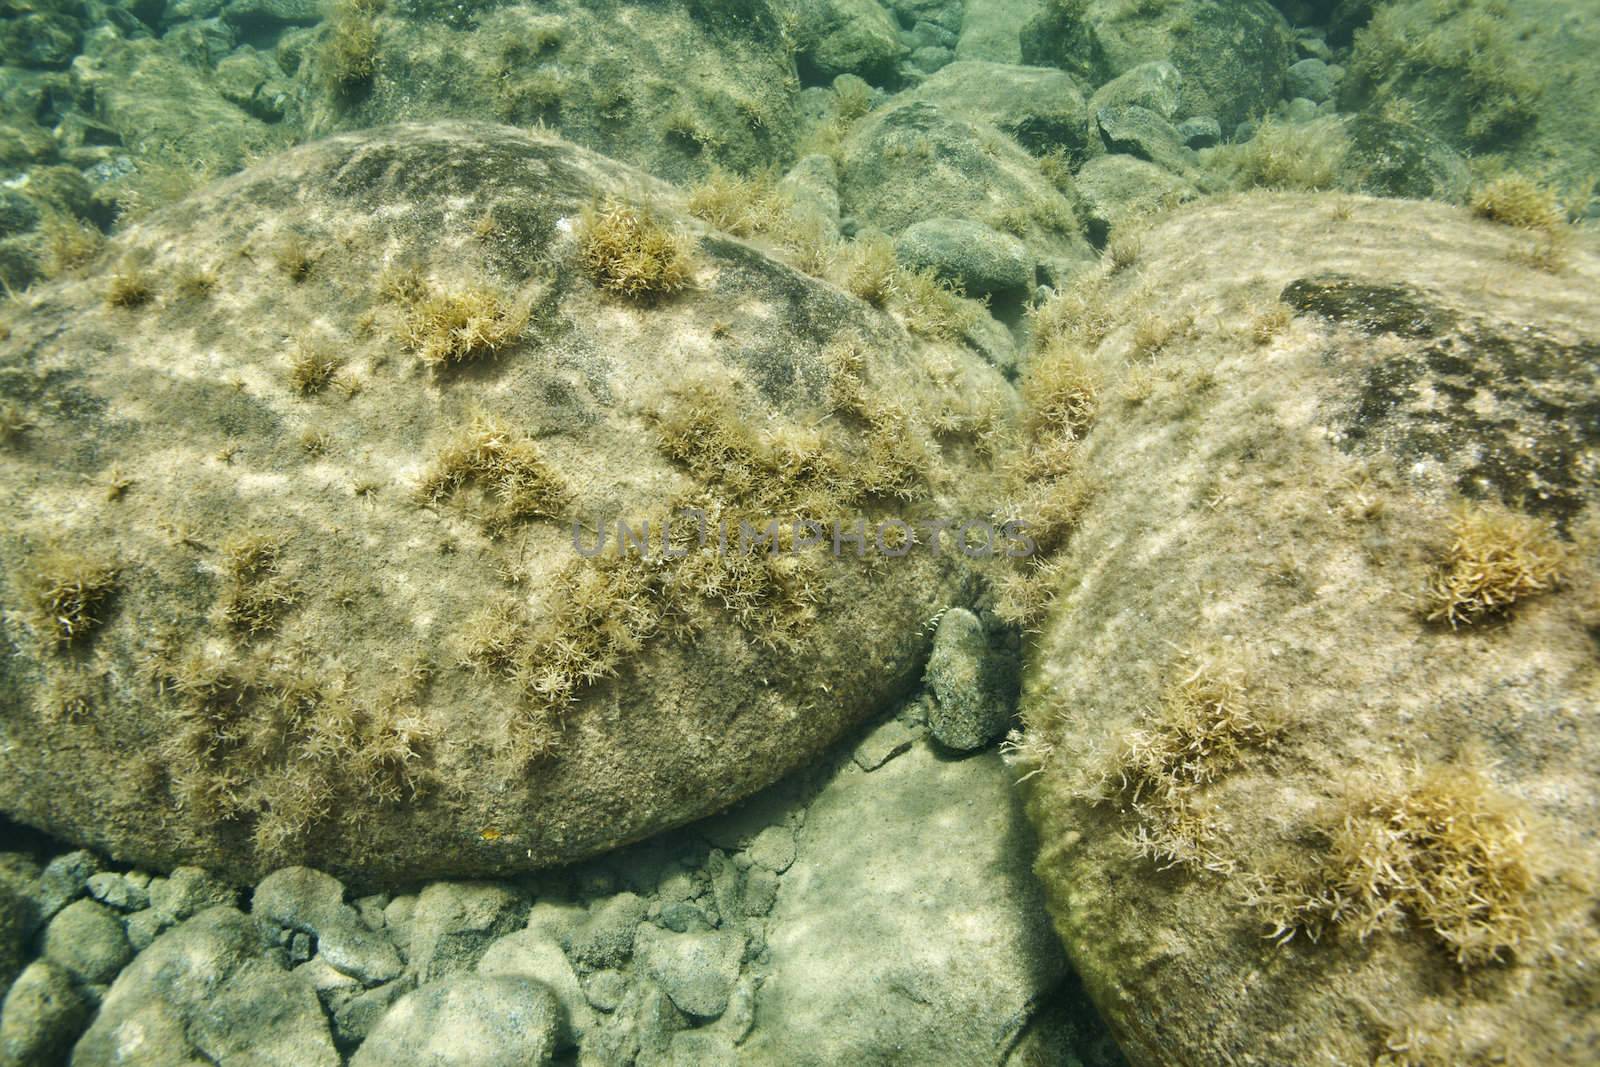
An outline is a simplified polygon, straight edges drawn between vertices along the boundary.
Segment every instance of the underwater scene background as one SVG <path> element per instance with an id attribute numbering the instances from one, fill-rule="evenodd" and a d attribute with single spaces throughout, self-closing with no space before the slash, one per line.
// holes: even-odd
<path id="1" fill-rule="evenodd" d="M 336 0 L 0 0 L 0 1067 L 644 1065 L 1576 1065 L 1600 1062 L 1600 248 L 1600 10 L 1589 0 Z"/>

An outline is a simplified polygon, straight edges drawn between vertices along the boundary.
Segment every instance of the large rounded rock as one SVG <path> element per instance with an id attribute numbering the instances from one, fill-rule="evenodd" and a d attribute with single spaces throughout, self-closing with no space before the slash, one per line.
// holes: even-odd
<path id="1" fill-rule="evenodd" d="M 216 906 L 162 935 L 124 970 L 109 990 L 92 1025 L 72 1051 L 72 1067 L 168 1067 L 201 1063 L 248 1063 L 271 1067 L 333 1067 L 341 1062 L 332 1042 L 327 1021 L 312 986 L 261 956 L 263 947 L 254 922 L 233 908 Z"/>
<path id="2" fill-rule="evenodd" d="M 1090 125 L 1083 95 L 1076 82 L 1066 73 L 1053 67 L 1032 67 L 972 60 L 951 63 L 903 95 L 906 100 L 927 100 L 947 112 L 985 121 L 1008 134 L 1030 151 L 1040 155 L 1058 148 L 1079 159 L 1090 151 Z"/>
<path id="3" fill-rule="evenodd" d="M 557 1046 L 561 1020 L 561 1004 L 549 989 L 533 979 L 518 975 L 482 976 L 466 975 L 426 984 L 399 1000 L 382 1018 L 351 1060 L 351 1067 L 536 1067 L 549 1062 Z"/>
<path id="4" fill-rule="evenodd" d="M 600 287 L 641 276 L 683 282 L 645 239 L 687 242 L 675 192 L 640 173 L 550 137 L 501 128 L 420 126 L 336 137 L 291 151 L 152 217 L 121 235 L 89 274 L 38 291 L 0 349 L 0 391 L 32 425 L 0 453 L 7 523 L 0 809 L 67 838 L 155 867 L 191 860 L 244 882 L 289 862 L 313 865 L 349 880 L 491 873 L 564 862 L 720 809 L 802 763 L 914 678 L 927 642 L 919 624 L 950 598 L 969 562 L 953 549 L 904 551 L 893 523 L 988 514 L 986 467 L 952 459 L 971 447 L 962 427 L 1004 428 L 1010 401 L 999 376 L 962 348 L 938 352 L 940 371 L 893 318 L 766 258 L 748 245 L 707 235 L 690 257 L 694 288 L 640 301 Z M 803 530 L 798 550 L 769 553 L 761 541 L 773 521 L 793 549 L 794 516 L 839 521 Z M 617 524 L 650 523 L 650 558 L 620 551 Z M 584 209 L 598 199 L 623 206 L 592 218 L 587 261 L 577 248 Z M 676 516 L 671 558 L 662 554 L 663 519 Z"/>
<path id="5" fill-rule="evenodd" d="M 1022 734 L 1014 740 L 1055 922 L 1086 984 L 1133 1064 L 1374 1062 L 1403 1047 L 1443 1062 L 1470 1063 L 1509 1048 L 1537 1063 L 1584 1064 L 1600 1036 L 1593 1003 L 1600 943 L 1591 897 L 1600 794 L 1600 664 L 1595 655 L 1600 425 L 1600 315 L 1592 296 L 1600 265 L 1592 240 L 1577 238 L 1564 270 L 1530 267 L 1528 237 L 1445 205 L 1354 200 L 1338 222 L 1313 197 L 1250 195 L 1181 208 L 1145 231 L 1136 276 L 1110 275 L 1096 296 L 1105 334 L 1072 373 L 1099 377 L 1101 408 L 1073 461 L 1096 488 L 1044 584 L 1054 598 L 1026 655 Z"/>
<path id="6" fill-rule="evenodd" d="M 929 269 L 975 296 L 1003 293 L 1029 293 L 1035 284 L 1034 265 L 1021 241 L 981 223 L 965 219 L 935 218 L 915 223 L 903 231 L 895 243 L 897 260 L 914 270 Z"/>
<path id="7" fill-rule="evenodd" d="M 979 221 L 1022 239 L 1037 258 L 1081 262 L 1090 258 L 1070 199 L 1041 173 L 1036 159 L 981 120 L 948 113 L 926 100 L 913 98 L 871 113 L 857 124 L 844 144 L 840 184 L 841 210 L 892 235 L 930 216 Z"/>
<path id="8" fill-rule="evenodd" d="M 93 1009 L 75 986 L 71 975 L 48 960 L 37 960 L 28 966 L 11 986 L 0 1007 L 0 1065 L 7 1067 L 27 1067 L 61 1063 L 87 1023 Z"/>
<path id="9" fill-rule="evenodd" d="M 1050 5 L 1024 29 L 1021 37 L 1023 62 L 1061 67 L 1099 86 L 1147 62 L 1169 61 L 1183 76 L 1182 97 L 1178 118 L 1200 115 L 1216 117 L 1226 129 L 1268 110 L 1280 97 L 1291 58 L 1291 37 L 1282 15 L 1265 0 L 1245 0 L 1224 4 L 1193 0 L 1131 7 L 1123 0 L 1090 0 L 1084 5 Z"/>
<path id="10" fill-rule="evenodd" d="M 1339 109 L 1403 117 L 1464 153 L 1502 153 L 1507 165 L 1566 188 L 1580 188 L 1600 167 L 1600 122 L 1592 102 L 1600 91 L 1600 67 L 1591 61 L 1600 45 L 1600 27 L 1587 0 L 1550 0 L 1542 5 L 1466 5 L 1445 9 L 1424 0 L 1399 0 L 1381 5 L 1367 26 L 1356 34 L 1347 77 L 1339 85 Z"/>
<path id="11" fill-rule="evenodd" d="M 1471 187 L 1471 173 L 1463 156 L 1421 127 L 1370 114 L 1361 114 L 1351 117 L 1343 126 L 1349 145 L 1339 164 L 1340 184 L 1371 195 L 1462 202 Z"/>
<path id="12" fill-rule="evenodd" d="M 132 958 L 132 951 L 120 920 L 108 907 L 90 900 L 79 900 L 67 906 L 50 923 L 44 933 L 43 944 L 44 956 L 85 984 L 108 984 Z"/>

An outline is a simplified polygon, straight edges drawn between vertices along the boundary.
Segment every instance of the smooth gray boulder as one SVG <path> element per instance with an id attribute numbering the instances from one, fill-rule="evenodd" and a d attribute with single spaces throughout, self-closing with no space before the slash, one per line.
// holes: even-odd
<path id="1" fill-rule="evenodd" d="M 71 1067 L 186 1067 L 199 1062 L 224 1067 L 338 1067 L 341 1061 L 332 1041 L 327 1020 L 312 987 L 267 959 L 254 921 L 233 908 L 215 906 L 163 934 L 122 971 L 109 990 L 92 1025 L 73 1050 Z"/>
<path id="2" fill-rule="evenodd" d="M 561 1003 L 562 1023 L 560 1042 L 563 1047 L 578 1042 L 596 1026 L 596 1019 L 573 967 L 562 950 L 558 939 L 540 930 L 523 929 L 507 934 L 491 944 L 478 963 L 477 973 L 484 976 L 516 975 L 537 980 L 548 988 Z"/>
<path id="3" fill-rule="evenodd" d="M 960 287 L 968 296 L 1031 293 L 1035 283 L 1035 268 L 1026 246 L 1016 238 L 975 221 L 952 218 L 932 218 L 917 222 L 906 228 L 895 241 L 896 259 L 913 270 L 929 270 Z"/>
<path id="4" fill-rule="evenodd" d="M 388 1010 L 350 1060 L 350 1067 L 538 1067 L 549 1062 L 557 1049 L 562 1005 L 547 987 L 531 978 L 509 975 L 492 976 L 460 975 L 424 985 L 403 997 Z"/>
<path id="5" fill-rule="evenodd" d="M 973 751 L 990 743 L 1006 733 L 1015 709 L 1018 686 L 1018 662 L 1013 654 L 994 648 L 981 620 L 966 608 L 954 607 L 945 612 L 939 623 L 925 676 L 934 698 L 929 713 L 929 726 L 934 737 L 943 745 L 961 751 Z"/>
<path id="6" fill-rule="evenodd" d="M 1020 842 L 1030 838 L 1009 771 L 993 751 L 962 760 L 943 759 L 928 745 L 919 745 L 868 774 L 846 759 L 810 806 L 799 840 L 799 856 L 783 877 L 783 887 L 767 928 L 772 972 L 756 995 L 755 1027 L 740 1049 L 740 1062 L 781 1062 L 799 1067 L 855 1063 L 998 1064 L 1037 1006 L 1063 978 L 1066 960 L 1043 911 L 1042 896 Z"/>

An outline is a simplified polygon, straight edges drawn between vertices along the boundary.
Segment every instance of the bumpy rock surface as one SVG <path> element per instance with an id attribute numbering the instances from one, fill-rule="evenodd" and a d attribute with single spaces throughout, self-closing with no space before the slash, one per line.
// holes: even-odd
<path id="1" fill-rule="evenodd" d="M 994 505 L 963 431 L 935 440 L 927 427 L 979 402 L 1003 425 L 1012 404 L 999 377 L 968 350 L 944 349 L 934 375 L 917 343 L 892 318 L 724 237 L 705 235 L 694 254 L 692 290 L 639 302 L 602 291 L 580 267 L 573 222 L 597 197 L 653 208 L 664 227 L 687 227 L 667 186 L 552 137 L 457 125 L 343 135 L 278 156 L 128 229 L 86 275 L 39 289 L 0 350 L 0 389 L 33 423 L 0 454 L 7 507 L 4 639 L 27 652 L 5 659 L 0 727 L 0 809 L 55 833 L 152 867 L 193 860 L 241 881 L 293 861 L 369 879 L 509 871 L 592 854 L 721 808 L 800 764 L 911 681 L 927 644 L 917 625 L 946 601 L 966 564 L 958 553 L 915 552 L 876 566 L 844 540 L 842 552 L 746 565 L 715 554 L 716 529 L 684 569 L 618 558 L 615 522 L 653 520 L 655 548 L 667 510 L 692 501 L 755 525 L 849 498 L 840 519 L 985 515 Z M 69 556 L 65 590 L 78 627 L 69 641 L 43 600 L 60 553 Z M 610 526 L 604 557 L 589 561 L 574 550 L 572 522 Z M 416 354 L 428 337 L 447 348 L 464 336 L 472 357 L 429 370 Z M 839 472 L 822 495 L 811 475 L 774 472 L 802 454 Z M 841 403 L 877 420 L 826 416 Z M 506 494 L 535 504 L 509 513 Z"/>
<path id="2" fill-rule="evenodd" d="M 1082 263 L 1091 256 L 1069 199 L 1040 172 L 1036 159 L 985 122 L 960 110 L 950 111 L 908 94 L 908 100 L 874 111 L 857 123 L 844 143 L 840 182 L 841 210 L 892 235 L 933 216 L 975 220 L 1021 238 L 1037 259 Z"/>
<path id="3" fill-rule="evenodd" d="M 1600 531 L 1595 398 L 1600 387 L 1600 256 L 1580 237 L 1556 272 L 1529 267 L 1530 237 L 1445 206 L 1360 200 L 1342 222 L 1310 198 L 1261 195 L 1184 207 L 1146 232 L 1138 268 L 1105 282 L 1095 306 L 1108 327 L 1087 363 L 1105 377 L 1104 404 L 1077 461 L 1100 488 L 1058 564 L 1057 597 L 1027 658 L 1023 697 L 1030 799 L 1052 911 L 1074 962 L 1133 1063 L 1368 1063 L 1403 1047 L 1447 1063 L 1488 1062 L 1509 1049 L 1536 1062 L 1578 1064 L 1593 1059 L 1600 930 L 1584 890 L 1598 872 L 1592 839 L 1600 820 L 1600 667 L 1593 640 L 1600 617 L 1594 538 Z M 1446 575 L 1470 586 L 1483 571 L 1456 507 L 1521 510 L 1551 526 L 1533 540 L 1562 562 L 1559 581 L 1527 584 L 1508 612 L 1446 621 L 1436 591 Z M 1165 330 L 1167 339 L 1149 367 L 1129 371 L 1135 339 Z M 1514 537 L 1495 550 L 1530 559 Z"/>

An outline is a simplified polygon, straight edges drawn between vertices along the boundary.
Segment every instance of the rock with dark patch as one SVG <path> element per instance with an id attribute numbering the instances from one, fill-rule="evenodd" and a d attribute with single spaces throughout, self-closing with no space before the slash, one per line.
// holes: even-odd
<path id="1" fill-rule="evenodd" d="M 1002 425 L 1013 410 L 1002 377 L 967 348 L 916 341 L 891 317 L 688 219 L 674 188 L 548 135 L 474 124 L 345 134 L 274 157 L 122 230 L 95 271 L 34 289 L 0 346 L 0 395 L 28 411 L 27 447 L 0 451 L 0 477 L 15 516 L 0 535 L 7 571 L 0 624 L 11 654 L 0 670 L 0 811 L 151 868 L 196 862 L 241 885 L 295 863 L 356 883 L 504 873 L 576 859 L 726 807 L 806 761 L 912 681 L 928 644 L 917 624 L 954 596 L 970 566 L 958 553 L 918 551 L 875 569 L 847 552 L 741 560 L 695 554 L 682 566 L 618 555 L 618 519 L 659 545 L 663 515 L 693 505 L 730 519 L 788 514 L 821 487 L 775 475 L 800 440 L 829 474 L 828 511 L 914 521 L 993 508 L 999 473 L 948 458 L 930 428 L 955 406 L 988 397 Z M 588 205 L 608 200 L 649 209 L 664 228 L 692 237 L 694 288 L 637 301 L 602 287 L 585 268 L 575 232 Z M 864 420 L 828 415 L 841 344 L 862 352 L 859 404 L 895 403 L 910 419 L 872 448 Z M 85 566 L 104 583 L 68 640 L 37 592 L 59 565 Z M 453 339 L 453 314 L 473 325 L 459 358 L 423 359 L 426 337 Z M 701 448 L 714 435 L 741 441 L 743 475 Z M 179 888 L 177 875 L 150 888 L 153 913 Z"/>
<path id="2" fill-rule="evenodd" d="M 967 60 L 948 65 L 897 100 L 927 100 L 949 113 L 985 121 L 1013 137 L 1032 153 L 1042 154 L 1058 148 L 1077 160 L 1090 152 L 1089 112 L 1078 84 L 1065 72 L 1053 67 L 1027 67 L 1016 65 Z"/>
<path id="3" fill-rule="evenodd" d="M 1362 114 L 1352 117 L 1343 127 L 1349 146 L 1340 163 L 1340 185 L 1371 195 L 1462 202 L 1471 189 L 1472 176 L 1463 155 L 1421 127 L 1370 114 Z"/>
<path id="4" fill-rule="evenodd" d="M 1096 112 L 1097 127 L 1108 151 L 1126 154 L 1154 163 L 1174 173 L 1181 174 L 1192 168 L 1193 162 L 1183 136 L 1172 124 L 1146 108 L 1136 105 L 1117 105 L 1102 108 Z"/>
<path id="5" fill-rule="evenodd" d="M 1102 85 L 1142 64 L 1167 61 L 1183 75 L 1180 103 L 1172 119 L 1200 114 L 1216 116 L 1226 129 L 1250 116 L 1264 113 L 1280 98 L 1291 56 L 1291 37 L 1283 17 L 1265 0 L 1240 0 L 1225 4 L 1186 0 L 1130 10 L 1124 0 L 1090 0 L 1084 5 L 1050 5 L 1025 28 L 1021 37 L 1023 62 L 1062 67 L 1095 85 Z"/>
<path id="6" fill-rule="evenodd" d="M 176 1064 L 245 1062 L 270 1067 L 334 1067 L 341 1062 L 313 987 L 264 958 L 255 923 L 231 907 L 212 908 L 162 935 L 116 978 L 91 1026 L 73 1050 L 73 1067 L 169 1067 Z"/>
<path id="7" fill-rule="evenodd" d="M 1179 123 L 1177 129 L 1186 146 L 1196 150 L 1215 146 L 1221 143 L 1222 138 L 1220 124 L 1212 117 L 1191 117 Z"/>
<path id="8" fill-rule="evenodd" d="M 1581 1064 L 1600 1037 L 1600 1021 L 1573 990 L 1590 987 L 1596 947 L 1592 899 L 1584 892 L 1600 815 L 1600 679 L 1593 636 L 1600 625 L 1600 562 L 1587 547 L 1600 529 L 1600 311 L 1592 297 L 1600 256 L 1587 236 L 1575 238 L 1566 268 L 1554 274 L 1526 262 L 1528 235 L 1440 203 L 1356 199 L 1336 224 L 1300 196 L 1258 194 L 1185 206 L 1150 223 L 1136 270 L 1115 275 L 1097 292 L 1105 336 L 1078 358 L 1108 372 L 1133 356 L 1134 334 L 1172 328 L 1170 308 L 1196 315 L 1152 360 L 1136 406 L 1099 419 L 1074 447 L 1097 484 L 1044 590 L 1049 603 L 1025 652 L 1022 721 L 1010 749 L 1040 841 L 1039 872 L 1073 963 L 1132 1064 L 1374 1062 L 1395 1047 L 1394 1019 L 1414 1020 L 1441 1062 L 1469 1062 L 1486 1049 L 1513 1047 L 1536 1062 Z M 1501 599 L 1478 614 L 1457 609 L 1489 594 Z"/>

